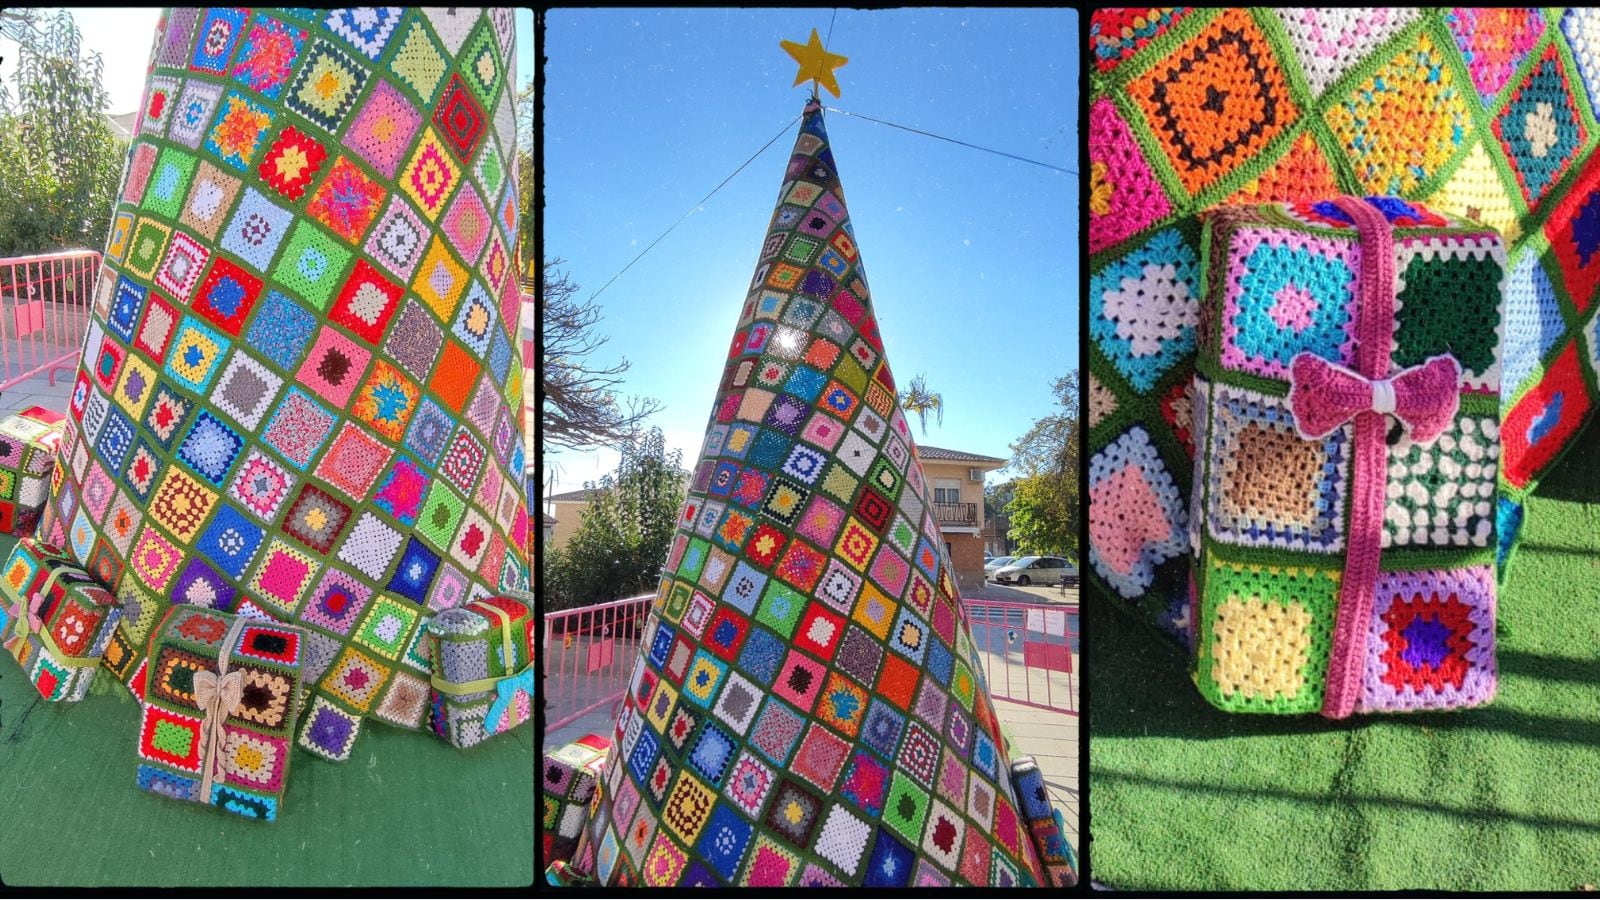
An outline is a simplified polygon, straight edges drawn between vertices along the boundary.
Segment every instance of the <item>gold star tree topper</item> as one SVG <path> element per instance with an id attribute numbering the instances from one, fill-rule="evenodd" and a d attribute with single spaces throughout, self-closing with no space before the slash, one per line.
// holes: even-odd
<path id="1" fill-rule="evenodd" d="M 825 88 L 836 98 L 840 97 L 840 90 L 833 70 L 848 63 L 848 58 L 827 52 L 820 40 L 815 27 L 811 33 L 809 41 L 804 45 L 786 40 L 780 42 L 781 46 L 800 66 L 794 82 L 795 87 L 811 80 Z"/>

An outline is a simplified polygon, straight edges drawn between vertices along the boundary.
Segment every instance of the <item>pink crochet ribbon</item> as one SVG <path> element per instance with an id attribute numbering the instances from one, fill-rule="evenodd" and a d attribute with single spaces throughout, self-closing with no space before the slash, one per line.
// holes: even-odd
<path id="1" fill-rule="evenodd" d="M 1302 437 L 1324 437 L 1347 421 L 1353 421 L 1351 494 L 1344 567 L 1329 662 L 1322 715 L 1336 720 L 1352 714 L 1360 696 L 1365 650 L 1380 563 L 1386 476 L 1386 415 L 1394 414 L 1409 430 L 1414 441 L 1426 444 L 1436 439 L 1453 419 L 1459 405 L 1459 363 L 1449 355 L 1438 356 L 1389 378 L 1395 319 L 1395 259 L 1392 229 L 1382 212 L 1358 197 L 1343 196 L 1333 202 L 1355 221 L 1361 244 L 1361 263 L 1357 294 L 1355 371 L 1344 369 L 1310 353 L 1301 353 L 1291 362 L 1289 406 Z"/>

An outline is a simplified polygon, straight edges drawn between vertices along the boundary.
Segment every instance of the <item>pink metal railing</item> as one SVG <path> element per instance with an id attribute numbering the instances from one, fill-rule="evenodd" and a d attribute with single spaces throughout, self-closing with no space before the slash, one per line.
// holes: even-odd
<path id="1" fill-rule="evenodd" d="M 47 370 L 50 384 L 54 385 L 56 370 L 75 368 L 92 302 L 92 291 L 101 261 L 100 252 L 82 250 L 23 257 L 0 258 L 0 391 L 11 388 Z"/>
<path id="2" fill-rule="evenodd" d="M 546 731 L 554 731 L 590 713 L 622 701 L 643 636 L 644 625 L 654 594 L 546 614 L 544 636 Z M 1078 716 L 1073 657 L 1078 641 L 1078 605 L 1035 604 L 964 600 L 976 648 L 984 664 L 984 677 L 992 697 Z"/>
<path id="3" fill-rule="evenodd" d="M 1073 605 L 964 600 L 978 656 L 984 663 L 984 677 L 992 697 L 1078 716 L 1078 691 L 1074 681 L 1075 668 L 1073 656 L 1079 651 L 1079 606 Z"/>
<path id="4" fill-rule="evenodd" d="M 546 701 L 546 731 L 553 731 L 599 709 L 620 701 L 625 694 L 654 594 L 649 594 L 581 608 L 547 613 L 544 620 L 544 694 Z"/>

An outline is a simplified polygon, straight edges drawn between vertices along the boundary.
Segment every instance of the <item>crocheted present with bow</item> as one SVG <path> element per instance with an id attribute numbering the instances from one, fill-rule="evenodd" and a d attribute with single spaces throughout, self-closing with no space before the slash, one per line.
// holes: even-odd
<path id="1" fill-rule="evenodd" d="M 280 812 L 294 746 L 293 739 L 300 712 L 305 633 L 298 627 L 186 605 L 169 606 L 149 635 L 146 681 L 141 694 L 137 779 L 140 789 L 178 800 L 216 806 L 245 817 L 272 822 Z"/>
<path id="2" fill-rule="evenodd" d="M 1210 701 L 1227 711 L 1315 712 L 1338 719 L 1354 713 L 1456 708 L 1484 703 L 1495 693 L 1495 489 L 1500 452 L 1497 336 L 1505 255 L 1498 233 L 1475 223 L 1388 198 L 1341 197 L 1331 201 L 1218 208 L 1202 217 L 1203 285 L 1192 431 L 1196 448 L 1192 519 L 1196 683 Z M 1463 321 L 1489 345 L 1454 340 Z M 1430 301 L 1441 293 L 1452 300 L 1443 312 Z"/>
<path id="3" fill-rule="evenodd" d="M 535 688 L 533 597 L 527 594 L 488 597 L 435 615 L 428 625 L 434 668 L 431 691 L 431 721 L 434 732 L 459 748 L 471 747 L 494 735 L 505 733 L 530 718 Z"/>
<path id="4" fill-rule="evenodd" d="M 46 701 L 76 701 L 84 698 L 100 666 L 100 659 L 117 629 L 122 610 L 114 597 L 62 552 L 27 538 L 18 541 L 0 571 L 0 643 L 19 664 L 28 680 Z"/>
<path id="5" fill-rule="evenodd" d="M 1589 419 L 1595 403 L 1596 289 L 1600 282 L 1600 127 L 1594 112 L 1600 86 L 1600 9 L 1264 8 L 1097 9 L 1088 19 L 1089 268 L 1086 435 L 1092 473 L 1089 499 L 1091 583 L 1119 606 L 1187 641 L 1188 552 L 1185 543 L 1194 452 L 1192 377 L 1200 323 L 1201 232 L 1195 216 L 1217 204 L 1320 200 L 1340 193 L 1397 196 L 1498 229 L 1507 247 L 1503 333 L 1499 341 L 1504 452 L 1493 514 L 1502 574 L 1520 532 L 1524 499 Z M 1435 290 L 1415 295 L 1400 312 L 1427 318 L 1465 367 L 1492 345 L 1476 321 L 1452 319 L 1456 296 Z"/>
<path id="6" fill-rule="evenodd" d="M 519 288 L 515 267 L 520 211 L 515 177 L 514 32 L 511 8 L 376 8 L 352 9 L 173 8 L 163 13 L 67 416 L 47 536 L 121 598 L 142 595 L 297 624 L 305 635 L 304 678 L 314 688 L 298 745 L 328 759 L 347 759 L 366 718 L 420 731 L 428 727 L 430 679 L 426 624 L 432 613 L 529 583 Z"/>

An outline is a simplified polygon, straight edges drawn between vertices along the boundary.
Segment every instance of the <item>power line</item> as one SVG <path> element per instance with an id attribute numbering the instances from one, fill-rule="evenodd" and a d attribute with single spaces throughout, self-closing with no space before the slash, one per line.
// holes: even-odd
<path id="1" fill-rule="evenodd" d="M 827 111 L 865 120 L 952 143 L 1022 162 L 1028 163 L 1063 173 L 1077 175 L 1078 171 L 1000 151 L 919 129 L 832 107 L 824 107 Z"/>
<path id="2" fill-rule="evenodd" d="M 759 149 L 724 179 L 709 193 L 680 217 L 589 297 L 594 300 L 684 221 L 708 201 L 728 183 L 764 152 L 801 117 L 797 116 L 792 119 Z M 1077 171 L 974 144 L 923 130 L 832 107 L 824 107 L 829 111 L 945 141 L 988 153 L 1064 173 L 1076 175 Z M 830 21 L 830 36 L 833 27 Z"/>
<path id="3" fill-rule="evenodd" d="M 730 181 L 774 143 L 780 137 L 784 135 L 795 122 L 799 120 L 800 116 L 796 116 L 787 123 L 768 141 L 713 189 L 663 232 L 599 289 L 588 298 L 592 300 L 597 297 L 685 220 L 708 201 Z"/>

